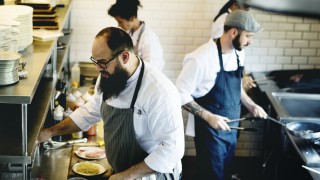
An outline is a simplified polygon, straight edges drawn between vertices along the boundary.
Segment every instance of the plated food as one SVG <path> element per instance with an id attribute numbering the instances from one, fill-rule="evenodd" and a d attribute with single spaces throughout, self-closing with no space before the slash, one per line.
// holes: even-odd
<path id="1" fill-rule="evenodd" d="M 102 174 L 106 172 L 107 169 L 101 164 L 96 162 L 84 161 L 85 162 L 80 162 L 75 164 L 72 168 L 72 170 L 76 173 L 80 175 L 87 176 L 97 176 Z"/>
<path id="2" fill-rule="evenodd" d="M 96 147 L 82 147 L 78 148 L 78 149 L 74 151 L 76 155 L 82 158 L 87 159 L 101 159 L 106 157 L 106 154 L 104 148 Z"/>

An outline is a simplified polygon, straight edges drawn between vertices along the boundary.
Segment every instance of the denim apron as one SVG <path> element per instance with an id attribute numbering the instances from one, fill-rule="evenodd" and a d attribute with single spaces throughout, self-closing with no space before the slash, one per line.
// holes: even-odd
<path id="1" fill-rule="evenodd" d="M 104 102 L 102 102 L 101 107 L 101 115 L 104 122 L 104 135 L 106 154 L 109 163 L 113 169 L 115 173 L 119 173 L 144 160 L 148 155 L 145 151 L 141 148 L 136 139 L 134 128 L 133 120 L 134 114 L 134 105 L 136 101 L 141 84 L 142 79 L 144 71 L 144 63 L 141 59 L 142 65 L 141 70 L 130 107 L 131 108 L 116 108 L 108 105 Z M 172 180 L 176 179 L 172 173 L 168 174 L 160 173 L 157 172 L 147 177 L 143 177 L 142 179 L 153 180 L 153 179 L 160 180 L 166 180 L 164 179 Z"/>
<path id="2" fill-rule="evenodd" d="M 237 130 L 226 131 L 213 129 L 207 122 L 200 118 L 195 116 L 195 145 L 196 149 L 197 179 L 206 180 L 224 180 L 224 175 L 227 169 L 231 164 L 232 159 L 234 155 L 237 136 Z M 219 56 L 220 70 L 217 74 L 215 85 L 206 95 L 195 99 L 196 102 L 204 108 L 214 114 L 220 115 L 232 119 L 240 118 L 240 112 L 241 104 L 240 100 L 241 86 L 241 80 L 243 67 L 240 67 L 239 57 L 236 52 L 238 69 L 234 71 L 225 71 L 223 65 L 221 46 L 220 39 L 217 39 L 217 47 Z M 235 122 L 233 123 L 229 123 L 230 126 L 239 126 L 239 122 Z"/>

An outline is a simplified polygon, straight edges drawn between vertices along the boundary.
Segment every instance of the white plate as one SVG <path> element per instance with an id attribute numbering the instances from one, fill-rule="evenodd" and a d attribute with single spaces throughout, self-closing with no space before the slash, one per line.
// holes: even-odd
<path id="1" fill-rule="evenodd" d="M 102 174 L 106 172 L 107 169 L 101 164 L 96 162 L 84 161 L 85 162 L 80 162 L 73 165 L 72 170 L 76 173 L 80 175 L 87 176 L 97 176 Z"/>
<path id="2" fill-rule="evenodd" d="M 106 157 L 106 154 L 105 153 L 102 155 L 98 157 L 90 157 L 86 156 L 86 152 L 91 152 L 95 150 L 100 150 L 98 151 L 103 150 L 103 151 L 105 150 L 99 147 L 79 147 L 78 149 L 74 151 L 75 154 L 81 158 L 90 160 L 94 160 L 101 159 Z"/>

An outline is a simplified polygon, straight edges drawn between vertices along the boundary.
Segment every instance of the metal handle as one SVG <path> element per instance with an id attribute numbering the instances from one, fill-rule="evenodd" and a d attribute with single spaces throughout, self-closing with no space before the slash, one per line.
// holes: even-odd
<path id="1" fill-rule="evenodd" d="M 244 130 L 246 128 L 242 127 L 228 126 L 232 129 Z"/>
<path id="2" fill-rule="evenodd" d="M 246 120 L 248 118 L 238 118 L 240 119 L 236 119 L 228 121 L 227 123 L 236 122 Z"/>
<path id="3" fill-rule="evenodd" d="M 68 144 L 80 143 L 87 142 L 87 138 L 82 138 L 84 139 L 80 139 L 68 141 Z"/>
<path id="4" fill-rule="evenodd" d="M 283 123 L 282 123 L 279 121 L 273 118 L 268 116 L 267 119 L 271 120 L 272 121 L 285 127 L 287 126 Z"/>

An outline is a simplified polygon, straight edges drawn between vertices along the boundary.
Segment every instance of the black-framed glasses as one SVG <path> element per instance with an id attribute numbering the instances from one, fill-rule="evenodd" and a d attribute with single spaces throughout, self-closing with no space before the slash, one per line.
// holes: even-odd
<path id="1" fill-rule="evenodd" d="M 108 60 L 104 59 L 98 60 L 94 59 L 91 55 L 90 59 L 94 64 L 99 66 L 103 68 L 105 68 L 107 65 L 109 63 L 113 60 L 119 55 L 123 52 L 123 50 L 118 52 Z"/>

